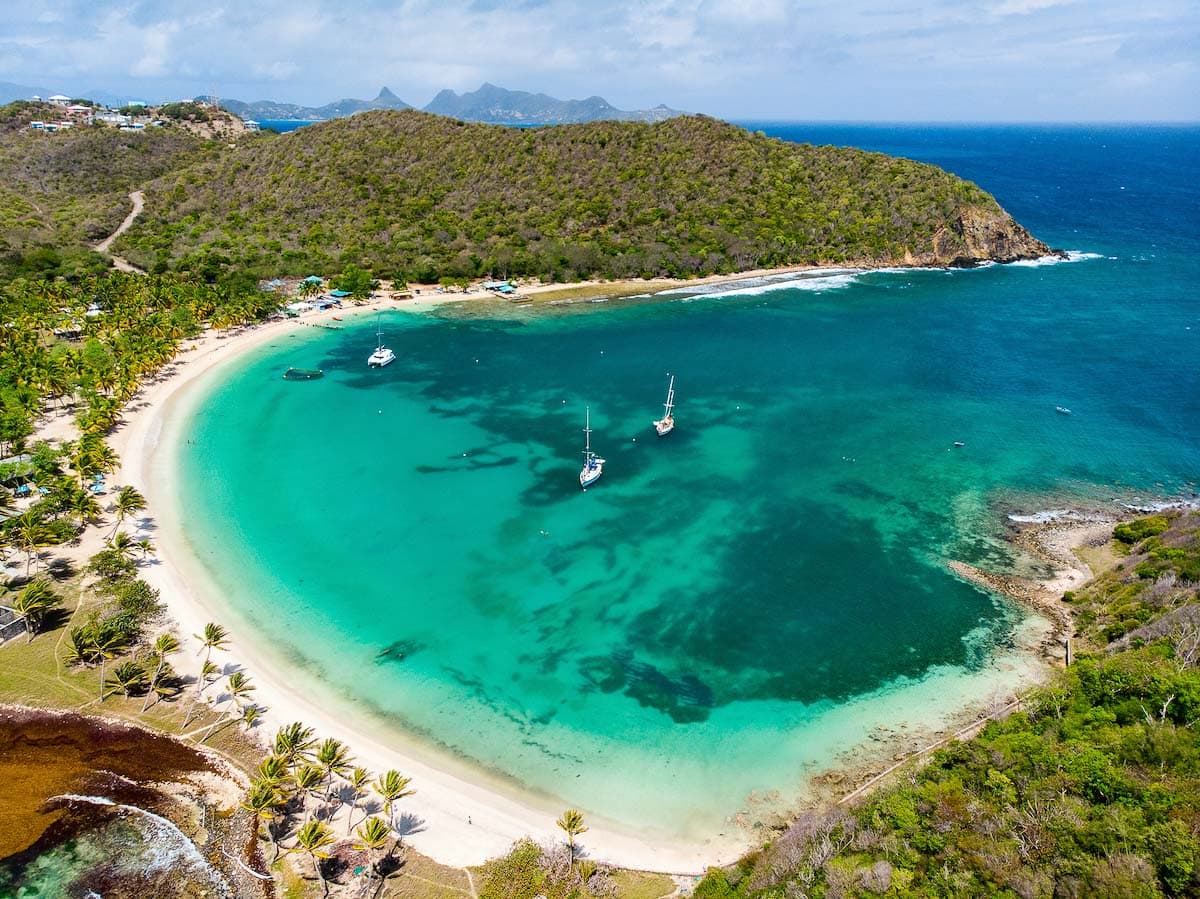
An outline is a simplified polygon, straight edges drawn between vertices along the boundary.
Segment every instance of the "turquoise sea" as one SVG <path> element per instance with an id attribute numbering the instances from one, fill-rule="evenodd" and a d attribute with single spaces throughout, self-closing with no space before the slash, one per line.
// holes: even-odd
<path id="1" fill-rule="evenodd" d="M 724 829 L 726 816 L 795 798 L 806 780 L 885 727 L 914 729 L 1016 686 L 1023 671 L 1019 649 L 1041 633 L 1026 613 L 947 574 L 948 557 L 992 567 L 1025 566 L 1000 541 L 1008 512 L 1192 495 L 1200 472 L 1200 322 L 1198 128 L 848 126 L 748 123 L 786 139 L 855 145 L 932 161 L 981 184 L 1026 226 L 1074 260 L 949 271 L 850 272 L 536 311 L 511 305 L 454 305 L 423 315 L 389 313 L 379 321 L 399 360 L 384 370 L 366 369 L 377 322 L 363 317 L 336 331 L 307 329 L 249 357 L 209 390 L 177 450 L 187 537 L 216 585 L 233 631 L 268 634 L 275 663 L 326 700 L 490 771 L 516 788 L 625 824 L 699 837 Z M 608 460 L 602 481 L 584 493 L 577 486 L 585 405 L 590 405 L 594 447 Z M 677 376 L 677 432 L 662 440 L 653 436 L 670 371 Z M 287 366 L 325 369 L 321 381 L 283 382 Z"/>

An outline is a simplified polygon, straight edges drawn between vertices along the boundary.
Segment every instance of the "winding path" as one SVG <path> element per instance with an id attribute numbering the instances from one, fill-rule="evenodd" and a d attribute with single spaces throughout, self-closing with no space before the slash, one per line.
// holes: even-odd
<path id="1" fill-rule="evenodd" d="M 141 212 L 144 206 L 144 194 L 140 189 L 130 193 L 129 197 L 133 205 L 131 211 L 111 235 L 94 245 L 93 249 L 100 253 L 107 253 L 112 243 L 130 228 L 136 218 Z M 146 273 L 121 257 L 110 254 L 115 268 L 125 272 L 145 274 Z"/>

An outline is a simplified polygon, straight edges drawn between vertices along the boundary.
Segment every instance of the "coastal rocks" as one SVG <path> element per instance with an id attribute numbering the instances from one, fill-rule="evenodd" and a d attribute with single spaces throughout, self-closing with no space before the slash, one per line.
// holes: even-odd
<path id="1" fill-rule="evenodd" d="M 170 738 L 136 727 L 76 714 L 10 707 L 0 709 L 0 775 L 9 786 L 0 797 L 0 895 L 87 895 L 89 890 L 107 897 L 140 896 L 262 896 L 261 886 L 247 878 L 225 853 L 226 847 L 236 854 L 249 844 L 251 830 L 248 816 L 236 813 L 244 782 L 222 759 Z"/>
<path id="2" fill-rule="evenodd" d="M 978 207 L 970 207 L 961 211 L 951 223 L 933 235 L 931 251 L 914 257 L 906 253 L 906 257 L 912 258 L 919 265 L 970 267 L 986 260 L 1003 263 L 1055 255 L 1066 259 L 1065 251 L 1051 249 L 998 207 L 991 210 Z"/>

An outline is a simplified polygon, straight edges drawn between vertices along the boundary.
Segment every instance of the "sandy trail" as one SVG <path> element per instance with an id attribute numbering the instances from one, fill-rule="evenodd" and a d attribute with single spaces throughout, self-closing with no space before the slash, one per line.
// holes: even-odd
<path id="1" fill-rule="evenodd" d="M 93 249 L 100 253 L 108 253 L 111 244 L 131 227 L 134 221 L 144 208 L 144 193 L 140 190 L 130 192 L 129 197 L 133 205 L 131 211 L 112 234 L 94 245 Z M 114 267 L 121 271 L 129 273 L 144 273 L 143 271 L 122 258 L 114 255 L 112 257 Z"/>

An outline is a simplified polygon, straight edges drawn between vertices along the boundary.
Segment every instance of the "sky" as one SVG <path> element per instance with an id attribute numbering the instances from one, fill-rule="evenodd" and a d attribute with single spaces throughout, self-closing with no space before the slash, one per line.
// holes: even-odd
<path id="1" fill-rule="evenodd" d="M 243 100 L 271 99 L 317 106 L 343 97 L 372 98 L 384 84 L 410 104 L 423 107 L 439 89 L 472 90 L 484 82 L 566 98 L 600 95 L 622 109 L 668 106 L 733 119 L 928 121 L 1200 121 L 1200 4 L 1194 0 L 941 0 L 901 4 L 885 0 L 306 0 L 0 0 L 0 79 L 76 96 L 100 89 L 151 102 L 210 93 Z"/>

